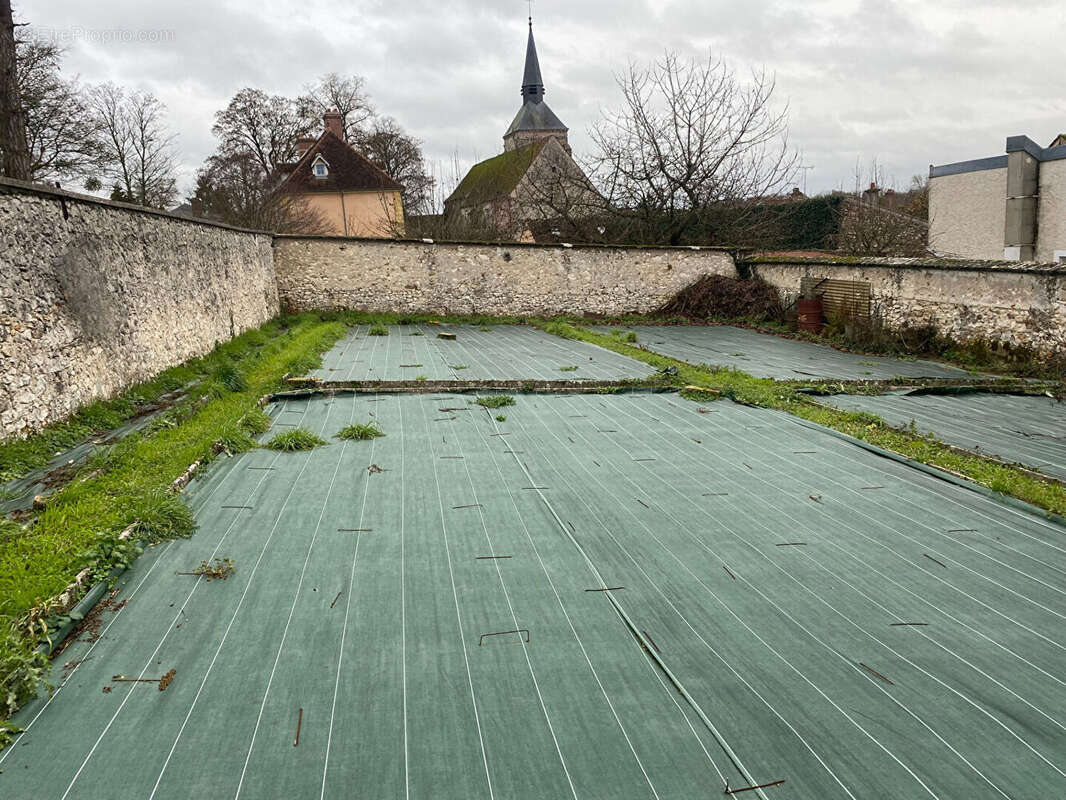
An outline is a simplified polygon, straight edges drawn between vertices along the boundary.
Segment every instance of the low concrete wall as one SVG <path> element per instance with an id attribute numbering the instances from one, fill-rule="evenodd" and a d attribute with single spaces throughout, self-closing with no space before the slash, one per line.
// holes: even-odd
<path id="1" fill-rule="evenodd" d="M 704 275 L 737 275 L 730 254 L 714 249 L 523 245 L 518 243 L 493 245 L 300 237 L 276 237 L 275 260 L 281 306 L 288 310 L 335 309 L 378 311 L 507 315 L 614 314 L 650 312 Z"/>
<path id="2" fill-rule="evenodd" d="M 799 294 L 801 279 L 805 276 L 863 282 L 870 284 L 872 313 L 890 327 L 933 324 L 947 337 L 960 341 L 980 339 L 1030 347 L 1044 353 L 1066 351 L 1066 268 L 1053 265 L 1020 265 L 1015 262 L 971 262 L 930 259 L 892 259 L 870 258 L 836 259 L 829 257 L 822 259 L 759 258 L 750 262 L 752 274 L 777 287 L 786 303 L 792 303 Z"/>
<path id="3" fill-rule="evenodd" d="M 270 319 L 279 312 L 270 235 L 227 228 L 29 184 L 0 179 L 0 437 L 25 434 L 63 418 L 92 400 L 108 397 L 175 364 L 210 351 L 216 344 Z"/>

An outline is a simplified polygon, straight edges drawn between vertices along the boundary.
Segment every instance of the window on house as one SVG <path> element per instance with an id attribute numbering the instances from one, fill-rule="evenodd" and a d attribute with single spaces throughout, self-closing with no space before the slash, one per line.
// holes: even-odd
<path id="1" fill-rule="evenodd" d="M 324 178 L 328 177 L 328 165 L 324 159 L 319 155 L 313 162 L 312 167 L 313 175 L 317 178 Z"/>

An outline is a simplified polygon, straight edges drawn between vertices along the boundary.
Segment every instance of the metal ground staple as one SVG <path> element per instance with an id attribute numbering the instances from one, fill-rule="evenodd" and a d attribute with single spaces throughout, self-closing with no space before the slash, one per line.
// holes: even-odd
<path id="1" fill-rule="evenodd" d="M 530 634 L 529 629 L 514 629 L 505 631 L 482 634 L 479 639 L 479 646 L 482 646 L 483 640 L 487 637 L 499 636 L 503 635 L 524 633 L 525 637 L 524 641 L 527 643 L 530 642 Z"/>
<path id="2" fill-rule="evenodd" d="M 894 685 L 894 683 L 886 677 L 877 671 L 865 664 L 860 662 L 859 666 L 866 670 L 884 682 L 890 685 Z"/>
<path id="3" fill-rule="evenodd" d="M 752 790 L 757 790 L 765 788 L 770 788 L 779 786 L 785 783 L 785 779 L 781 779 L 776 781 L 757 785 L 753 785 L 734 789 L 730 789 L 728 779 L 726 779 L 724 795 L 731 795 Z"/>

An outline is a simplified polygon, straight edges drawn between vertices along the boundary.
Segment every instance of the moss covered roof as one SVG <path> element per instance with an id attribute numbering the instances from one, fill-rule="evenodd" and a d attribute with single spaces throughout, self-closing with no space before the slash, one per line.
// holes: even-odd
<path id="1" fill-rule="evenodd" d="M 511 195 L 546 143 L 546 139 L 517 149 L 509 151 L 474 165 L 448 199 L 448 203 L 458 202 L 464 206 L 479 205 Z"/>

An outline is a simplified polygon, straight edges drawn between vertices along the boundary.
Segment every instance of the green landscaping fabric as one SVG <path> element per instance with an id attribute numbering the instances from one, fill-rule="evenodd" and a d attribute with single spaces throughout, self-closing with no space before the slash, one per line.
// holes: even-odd
<path id="1" fill-rule="evenodd" d="M 735 368 L 756 377 L 780 380 L 831 379 L 848 380 L 889 380 L 897 377 L 910 378 L 966 378 L 969 373 L 957 368 L 931 361 L 864 355 L 844 352 L 825 345 L 766 334 L 747 329 L 721 325 L 687 325 L 683 326 L 636 326 L 616 327 L 600 326 L 595 329 L 603 334 L 635 332 L 638 338 L 637 344 L 657 353 L 691 363 Z"/>
<path id="2" fill-rule="evenodd" d="M 322 367 L 311 374 L 327 381 L 412 380 L 422 376 L 430 380 L 616 380 L 626 378 L 643 378 L 654 374 L 655 369 L 641 362 L 588 343 L 560 338 L 531 327 L 510 325 L 481 328 L 476 326 L 415 324 L 389 327 L 389 336 L 368 336 L 369 326 L 359 326 L 325 355 Z M 455 333 L 455 340 L 441 340 L 437 333 Z"/>
<path id="3" fill-rule="evenodd" d="M 1025 466 L 1066 481 L 1066 409 L 1061 402 L 1050 397 L 969 393 L 948 395 L 898 395 L 868 396 L 848 395 L 824 397 L 819 399 L 844 410 L 873 412 L 894 426 L 905 427 L 913 426 L 921 433 L 931 433 L 937 438 L 951 445 Z"/>
<path id="4" fill-rule="evenodd" d="M 514 405 L 488 411 L 457 395 L 386 395 L 286 401 L 273 408 L 274 433 L 303 424 L 331 444 L 301 453 L 251 452 L 223 462 L 189 490 L 200 528 L 192 538 L 154 547 L 126 576 L 117 598 L 127 605 L 101 616 L 100 640 L 75 642 L 56 662 L 57 693 L 27 706 L 13 721 L 28 729 L 0 757 L 0 796 L 7 798 L 367 797 L 502 798 L 694 798 L 758 783 L 786 782 L 745 796 L 805 798 L 1056 797 L 1066 776 L 1063 596 L 1066 592 L 1064 529 L 1049 521 L 872 453 L 780 413 L 720 402 L 701 406 L 667 394 L 518 395 Z M 234 575 L 215 582 L 179 574 L 216 558 L 233 558 Z M 375 421 L 386 437 L 348 443 L 332 437 L 347 423 Z M 170 687 L 114 682 L 113 675 L 155 677 L 177 670 Z"/>

